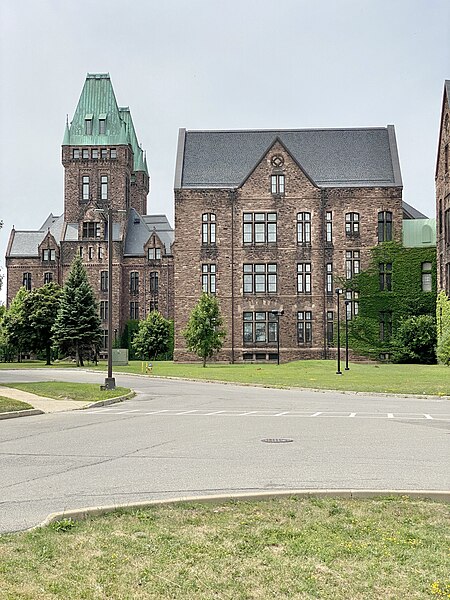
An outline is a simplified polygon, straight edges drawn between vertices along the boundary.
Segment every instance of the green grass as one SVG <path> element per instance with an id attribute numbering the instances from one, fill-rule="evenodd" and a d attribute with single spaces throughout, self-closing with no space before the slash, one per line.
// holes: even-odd
<path id="1" fill-rule="evenodd" d="M 183 504 L 109 515 L 77 523 L 67 520 L 32 532 L 0 536 L 0 597 L 10 600 L 99 599 L 139 600 L 143 599 L 204 600 L 312 599 L 357 600 L 447 598 L 450 591 L 449 506 L 442 503 L 411 500 L 405 497 L 368 500 L 301 499 L 290 498 L 263 502 L 231 502 L 218 505 Z"/>
<path id="2" fill-rule="evenodd" d="M 59 362 L 55 362 L 50 365 L 46 365 L 45 361 L 35 360 L 25 360 L 21 362 L 0 362 L 0 370 L 16 369 L 43 368 L 49 369 L 56 368 L 76 368 L 76 363 L 63 361 Z M 85 366 L 89 367 L 94 363 L 86 363 Z"/>
<path id="3" fill-rule="evenodd" d="M 20 383 L 2 384 L 3 386 L 21 390 L 41 396 L 63 400 L 67 399 L 79 401 L 94 402 L 125 395 L 130 393 L 130 388 L 118 387 L 114 390 L 100 390 L 100 386 L 96 384 L 71 383 L 51 381 L 49 382 L 42 382 Z"/>
<path id="4" fill-rule="evenodd" d="M 16 400 L 2 396 L 0 396 L 0 413 L 18 411 L 25 410 L 34 408 L 32 406 L 24 402 Z"/>
<path id="5" fill-rule="evenodd" d="M 385 393 L 441 395 L 450 395 L 450 368 L 440 365 L 354 364 L 350 364 L 350 371 L 343 371 L 345 364 L 341 364 L 343 375 L 336 375 L 336 361 L 307 360 L 278 364 L 208 364 L 205 369 L 199 364 L 189 364 L 169 362 L 153 362 L 153 375 L 222 381 L 249 384 L 259 384 L 277 387 L 297 387 Z M 127 367 L 114 367 L 115 372 L 142 373 L 142 361 L 131 361 Z M 98 369 L 105 369 L 105 365 L 99 364 Z"/>

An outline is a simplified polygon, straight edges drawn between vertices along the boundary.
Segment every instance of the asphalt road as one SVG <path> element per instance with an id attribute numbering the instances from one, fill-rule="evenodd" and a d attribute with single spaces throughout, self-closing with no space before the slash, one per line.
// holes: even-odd
<path id="1" fill-rule="evenodd" d="M 39 523 L 51 512 L 94 506 L 192 495 L 250 491 L 339 488 L 394 490 L 450 490 L 450 402 L 446 399 L 391 398 L 348 393 L 269 389 L 116 375 L 117 384 L 136 389 L 137 398 L 108 407 L 0 421 L 0 532 L 24 529 Z M 0 383 L 56 379 L 103 383 L 104 374 L 63 370 L 0 371 Z"/>

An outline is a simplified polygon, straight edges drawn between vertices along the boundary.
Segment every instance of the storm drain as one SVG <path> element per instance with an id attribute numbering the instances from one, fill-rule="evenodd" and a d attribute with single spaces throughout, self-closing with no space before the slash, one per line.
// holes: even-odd
<path id="1" fill-rule="evenodd" d="M 273 444 L 282 443 L 289 443 L 294 441 L 293 439 L 289 438 L 267 438 L 260 440 L 265 443 L 275 443 Z"/>

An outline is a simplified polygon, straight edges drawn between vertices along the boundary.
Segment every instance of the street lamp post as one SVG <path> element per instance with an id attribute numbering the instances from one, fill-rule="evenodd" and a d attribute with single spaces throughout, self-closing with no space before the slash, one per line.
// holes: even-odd
<path id="1" fill-rule="evenodd" d="M 343 290 L 337 287 L 335 291 L 337 296 L 337 370 L 335 374 L 342 375 L 340 364 L 340 295 L 342 294 Z"/>
<path id="2" fill-rule="evenodd" d="M 281 317 L 284 313 L 284 309 L 275 309 L 270 312 L 277 317 L 277 363 L 279 366 L 280 362 L 280 315 Z"/>
<path id="3" fill-rule="evenodd" d="M 113 256 L 112 258 L 113 250 L 113 209 L 110 205 L 107 209 L 99 208 L 94 210 L 97 212 L 107 214 L 107 220 L 108 236 L 107 240 L 108 262 L 108 343 L 107 347 L 108 355 L 108 372 L 103 389 L 108 390 L 113 390 L 116 388 L 115 379 L 112 373 L 112 334 L 113 330 L 112 325 L 112 316 L 113 296 L 112 292 L 113 288 Z M 114 212 L 122 213 L 126 213 L 126 210 L 117 210 Z"/>
<path id="4" fill-rule="evenodd" d="M 345 347 L 346 363 L 345 370 L 348 371 L 349 369 L 349 354 L 348 333 L 348 308 L 351 302 L 351 301 L 346 299 L 345 302 Z"/>

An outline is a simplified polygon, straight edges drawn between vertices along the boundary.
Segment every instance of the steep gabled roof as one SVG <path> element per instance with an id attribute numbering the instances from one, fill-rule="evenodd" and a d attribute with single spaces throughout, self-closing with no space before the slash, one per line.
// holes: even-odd
<path id="1" fill-rule="evenodd" d="M 6 257 L 35 257 L 39 256 L 38 248 L 41 243 L 49 231 L 53 236 L 58 244 L 60 243 L 63 225 L 63 215 L 59 216 L 55 216 L 51 213 L 38 231 L 26 231 L 12 230 Z"/>
<path id="2" fill-rule="evenodd" d="M 385 128 L 343 129 L 262 130 L 218 131 L 192 131 L 180 130 L 175 179 L 175 188 L 237 188 L 261 158 L 262 154 L 278 137 L 297 162 L 316 184 L 322 187 L 373 187 L 402 186 L 394 126 L 389 125 Z"/>
<path id="3" fill-rule="evenodd" d="M 170 254 L 170 250 L 174 238 L 173 229 L 170 225 L 165 215 L 149 215 L 141 216 L 133 207 L 129 212 L 126 233 L 124 252 L 124 256 L 144 256 L 144 247 L 154 231 L 164 245 L 166 254 Z"/>
<path id="4" fill-rule="evenodd" d="M 92 74 L 88 73 L 71 124 L 67 123 L 64 134 L 63 145 L 76 145 L 80 146 L 87 145 L 116 145 L 131 144 L 134 155 L 134 170 L 148 172 L 143 155 L 143 151 L 139 145 L 130 112 L 128 107 L 119 107 L 117 103 L 111 80 L 109 74 L 101 73 Z M 92 134 L 86 134 L 85 125 L 86 119 L 92 120 Z M 99 133 L 99 120 L 104 118 L 106 125 L 105 133 Z"/>
<path id="5" fill-rule="evenodd" d="M 402 201 L 403 215 L 403 219 L 406 220 L 414 220 L 418 219 L 422 220 L 424 219 L 428 219 L 428 217 L 404 201 Z"/>
<path id="6" fill-rule="evenodd" d="M 439 165 L 440 147 L 442 136 L 442 129 L 444 125 L 443 120 L 445 105 L 447 102 L 447 106 L 450 110 L 450 80 L 444 80 L 444 87 L 442 105 L 440 120 L 438 144 L 436 163 L 435 172 L 435 178 L 437 178 Z"/>

